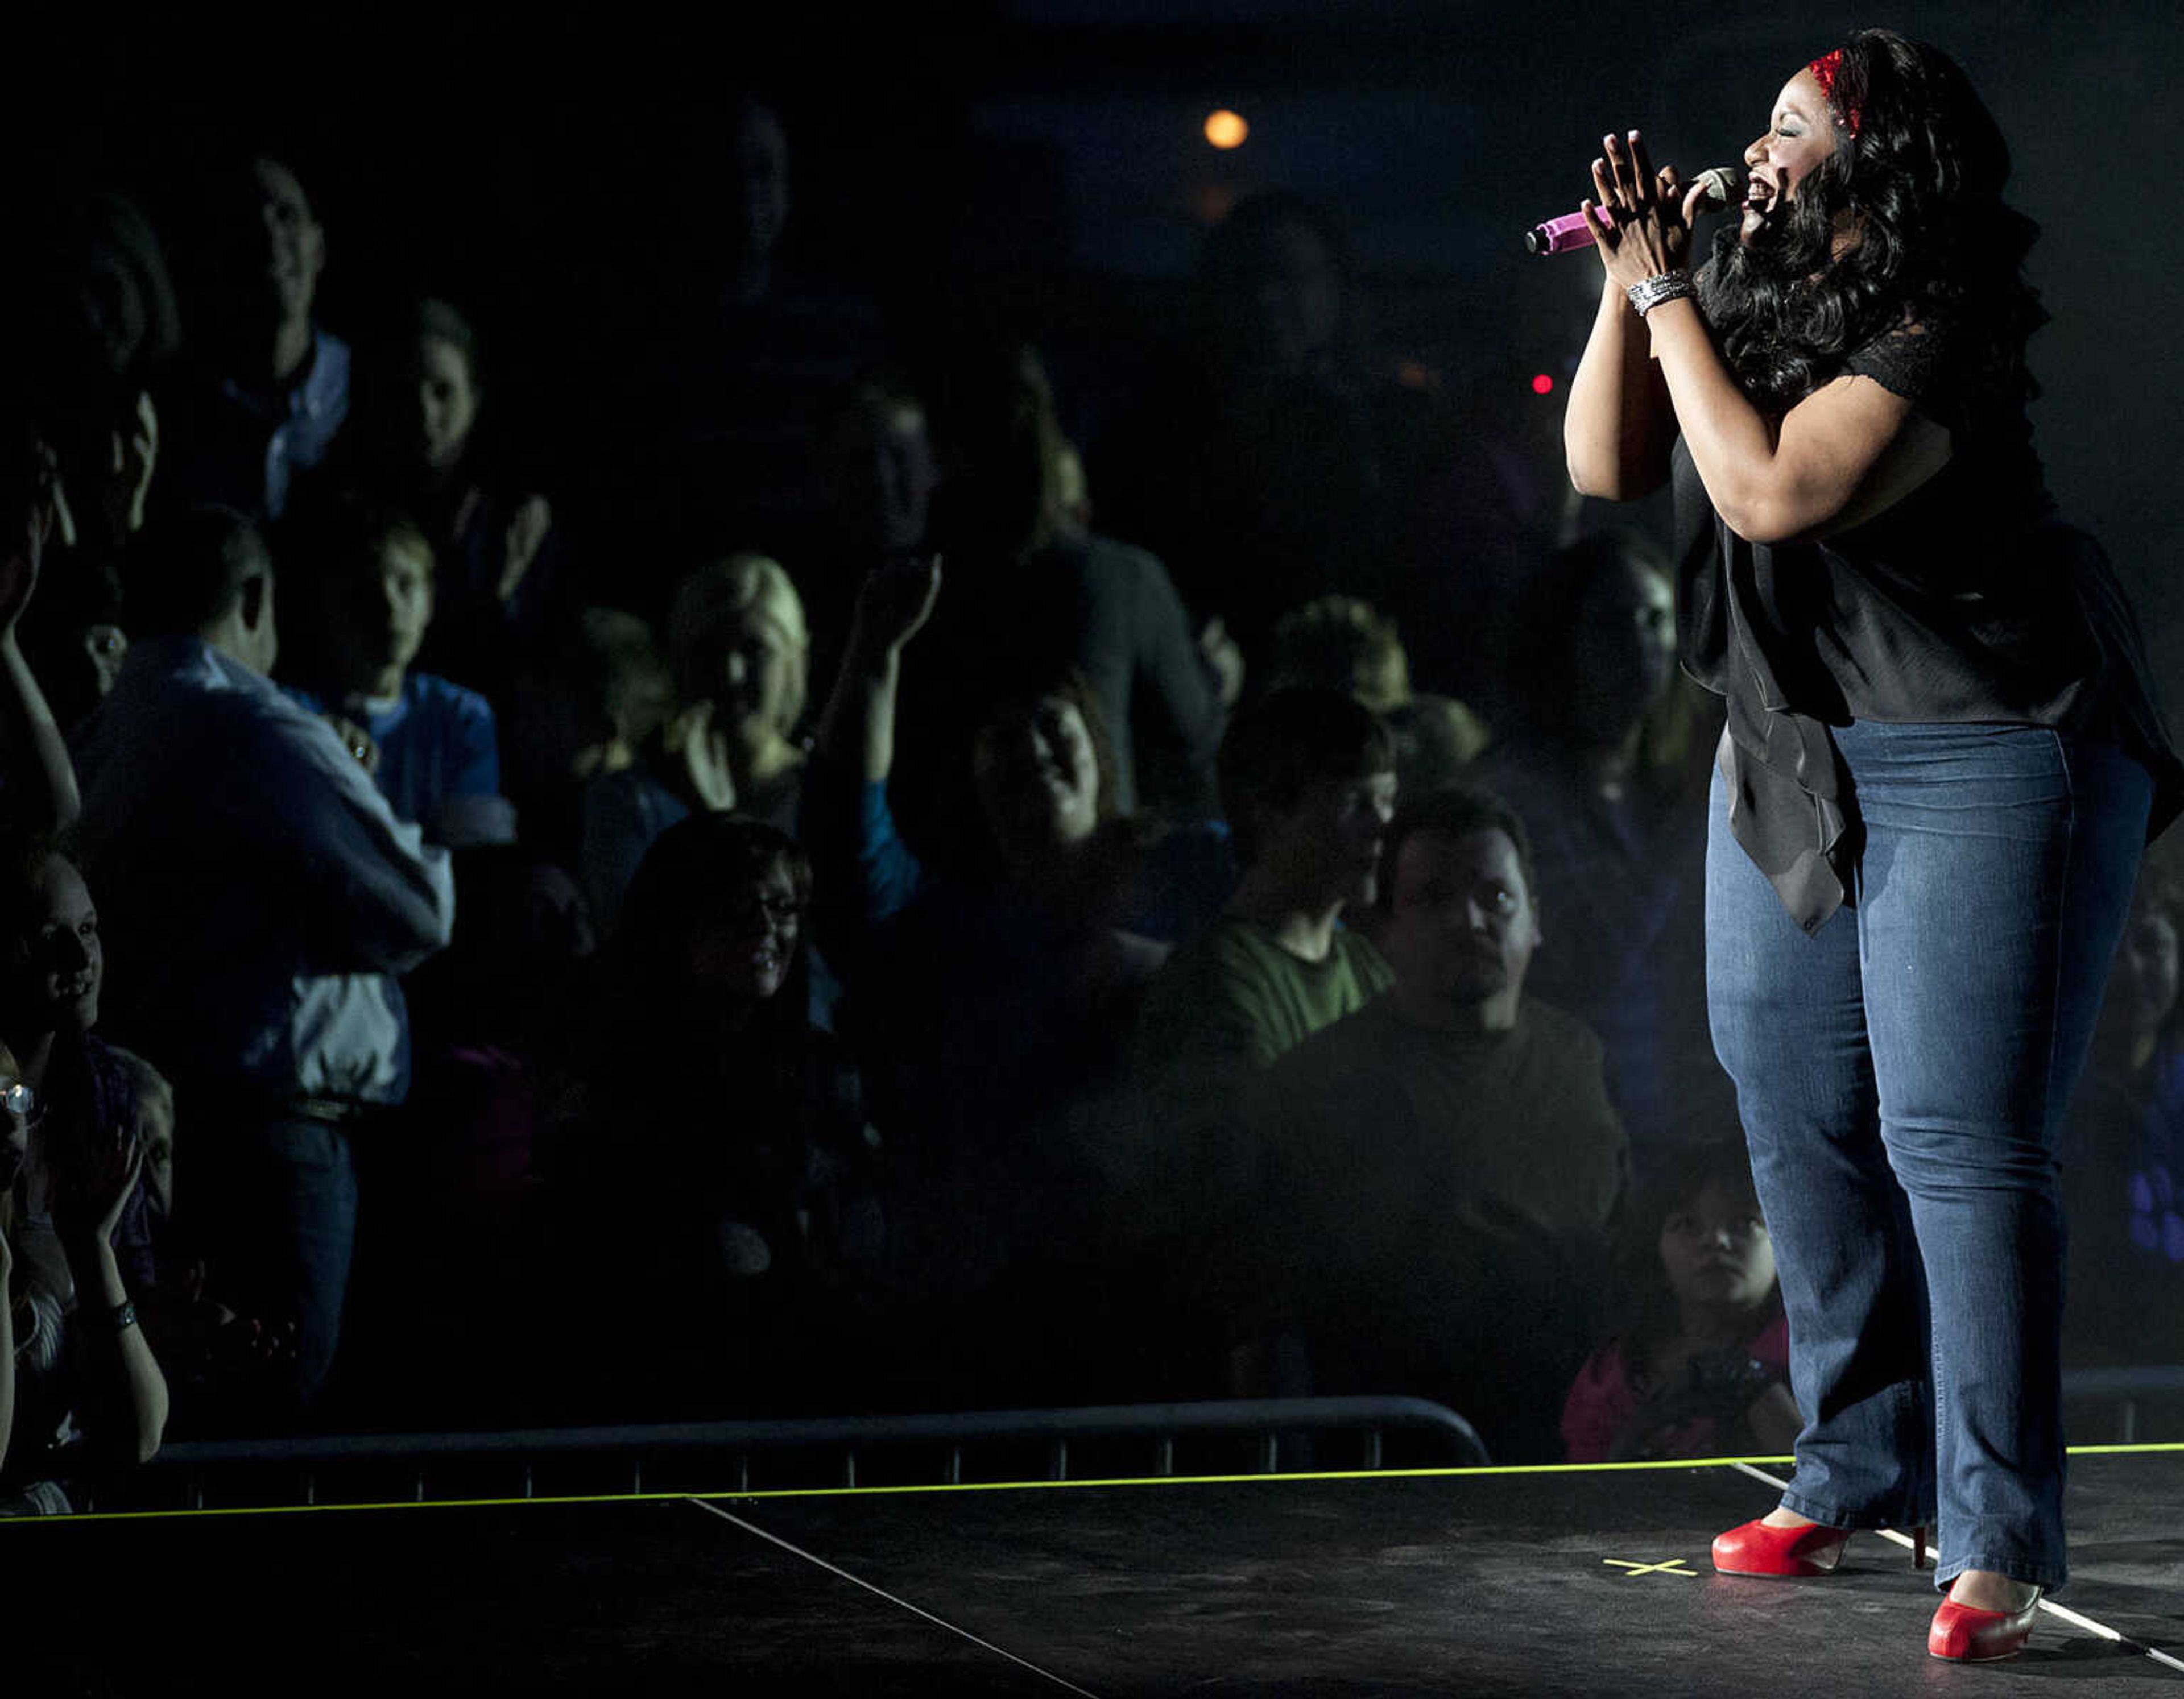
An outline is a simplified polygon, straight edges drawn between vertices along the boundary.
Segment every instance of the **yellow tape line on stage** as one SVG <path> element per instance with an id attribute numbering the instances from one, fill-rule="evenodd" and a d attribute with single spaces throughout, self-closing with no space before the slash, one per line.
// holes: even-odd
<path id="1" fill-rule="evenodd" d="M 1593 1473 L 1727 1468 L 1747 1464 L 1794 1462 L 1790 1456 L 1758 1456 L 1586 1464 L 1516 1465 L 1266 1473 L 827 1487 L 699 1490 L 683 1490 L 629 1493 L 340 1502 L 70 1513 L 64 1516 L 0 1518 L 0 1526 L 384 1510 L 404 1511 L 705 1500 L 737 1501 L 1129 1487 Z M 2072 1457 L 2164 1454 L 2184 1454 L 2184 1442 L 2070 1446 Z"/>

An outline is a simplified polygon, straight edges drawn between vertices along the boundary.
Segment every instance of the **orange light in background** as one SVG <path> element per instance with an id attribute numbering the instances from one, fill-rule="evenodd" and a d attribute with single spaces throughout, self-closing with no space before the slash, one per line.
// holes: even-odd
<path id="1" fill-rule="evenodd" d="M 1242 116 L 1232 110 L 1222 109 L 1209 114 L 1204 122 L 1203 130 L 1206 141 L 1217 149 L 1229 150 L 1241 146 L 1249 136 L 1249 125 Z"/>
<path id="2" fill-rule="evenodd" d="M 1531 381 L 1531 388 L 1535 394 L 1544 396 L 1552 393 L 1554 387 L 1554 381 L 1549 374 L 1541 373 L 1535 376 Z"/>

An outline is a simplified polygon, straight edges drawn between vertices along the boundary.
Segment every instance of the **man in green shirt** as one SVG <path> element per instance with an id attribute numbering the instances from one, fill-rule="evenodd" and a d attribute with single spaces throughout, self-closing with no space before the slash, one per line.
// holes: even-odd
<path id="1" fill-rule="evenodd" d="M 1474 1421 L 1498 1462 L 1558 1459 L 1558 1417 L 1571 1378 L 1592 1346 L 1607 1295 L 1607 1238 L 1627 1182 L 1625 1137 L 1606 1091 L 1602 1042 L 1576 1018 L 1524 994 L 1524 976 L 1540 938 L 1540 911 L 1521 822 L 1492 796 L 1451 788 L 1408 805 L 1390 831 L 1383 941 L 1395 978 L 1388 994 L 1296 1047 L 1265 1075 L 1246 1117 L 1257 1178 L 1238 1183 L 1252 1198 L 1242 1257 L 1264 1333 L 1303 1336 L 1315 1392 L 1406 1393 L 1446 1401 Z"/>

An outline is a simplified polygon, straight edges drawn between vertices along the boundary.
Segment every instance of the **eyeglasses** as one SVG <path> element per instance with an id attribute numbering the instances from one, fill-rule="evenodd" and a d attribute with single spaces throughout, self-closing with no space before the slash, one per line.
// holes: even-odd
<path id="1" fill-rule="evenodd" d="M 29 1086 L 19 1081 L 0 1089 L 0 1108 L 11 1115 L 20 1116 L 27 1120 L 35 1115 L 36 1105 L 36 1095 Z"/>

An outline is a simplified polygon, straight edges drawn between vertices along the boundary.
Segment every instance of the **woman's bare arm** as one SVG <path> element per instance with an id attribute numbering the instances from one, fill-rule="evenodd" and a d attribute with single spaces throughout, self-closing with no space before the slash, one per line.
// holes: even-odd
<path id="1" fill-rule="evenodd" d="M 1872 379 L 1847 373 L 1800 401 L 1777 422 L 1754 408 L 1722 362 L 1693 302 L 1683 298 L 1654 307 L 1646 321 L 1691 459 L 1719 516 L 1738 535 L 1761 544 L 1847 528 L 1886 510 L 1942 470 L 1952 455 L 1947 429 L 1914 410 L 1912 404 Z"/>
<path id="2" fill-rule="evenodd" d="M 1614 500 L 1637 500 L 1666 481 L 1676 427 L 1669 389 L 1652 359 L 1644 322 L 1629 304 L 1622 288 L 1607 281 L 1603 287 L 1598 312 L 1570 388 L 1563 426 L 1566 464 L 1573 487 L 1582 495 Z"/>

